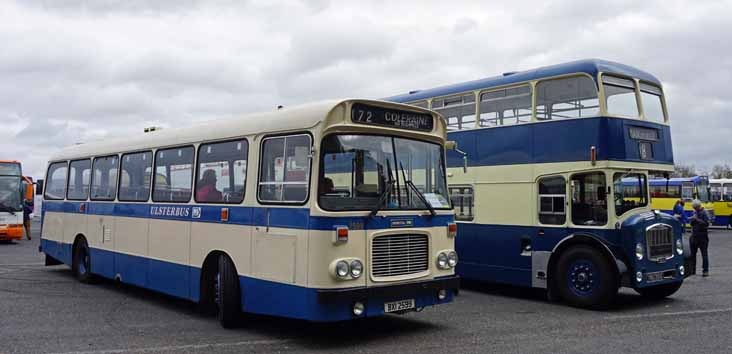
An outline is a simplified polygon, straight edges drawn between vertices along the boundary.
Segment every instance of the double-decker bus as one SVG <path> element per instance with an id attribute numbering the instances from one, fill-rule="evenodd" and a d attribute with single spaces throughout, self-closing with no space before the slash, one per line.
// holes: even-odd
<path id="1" fill-rule="evenodd" d="M 385 99 L 432 109 L 442 114 L 447 120 L 449 140 L 454 140 L 465 155 L 448 152 L 448 181 L 460 233 L 455 244 L 461 259 L 456 271 L 463 278 L 547 289 L 549 295 L 580 307 L 605 307 L 613 300 L 620 286 L 631 287 L 644 296 L 658 298 L 669 296 L 681 287 L 685 269 L 680 224 L 670 216 L 651 211 L 648 190 L 649 171 L 668 173 L 673 171 L 672 145 L 662 85 L 655 76 L 627 65 L 603 60 L 583 60 L 435 88 L 415 91 Z M 634 180 L 633 186 L 624 186 L 624 181 Z"/>
<path id="2" fill-rule="evenodd" d="M 716 217 L 715 206 L 710 197 L 710 186 L 708 176 L 693 176 L 695 177 L 665 178 L 654 178 L 649 181 L 649 187 L 651 195 L 651 205 L 652 209 L 661 211 L 668 214 L 673 215 L 673 210 L 675 203 L 679 200 L 685 200 L 684 210 L 687 217 L 691 217 L 693 210 L 690 203 L 695 199 L 699 199 L 710 218 L 714 223 Z"/>
<path id="3" fill-rule="evenodd" d="M 710 193 L 710 198 L 713 204 L 713 208 L 715 215 L 714 226 L 723 226 L 728 228 L 732 227 L 732 179 L 709 179 Z"/>
<path id="4" fill-rule="evenodd" d="M 0 239 L 5 241 L 22 239 L 24 231 L 23 206 L 24 199 L 33 198 L 32 187 L 32 183 L 27 183 L 28 179 L 23 177 L 21 163 L 17 161 L 4 160 L 0 160 Z"/>
<path id="5" fill-rule="evenodd" d="M 79 280 L 86 283 L 100 276 L 197 302 L 216 313 L 225 328 L 236 324 L 239 311 L 317 321 L 336 321 L 393 313 L 402 313 L 452 301 L 459 285 L 454 269 L 458 260 L 453 246 L 456 230 L 446 184 L 445 121 L 432 111 L 388 102 L 352 99 L 317 103 L 186 128 L 158 130 L 133 137 L 72 146 L 53 156 L 48 165 L 43 205 L 41 246 L 49 264 L 65 263 Z"/>

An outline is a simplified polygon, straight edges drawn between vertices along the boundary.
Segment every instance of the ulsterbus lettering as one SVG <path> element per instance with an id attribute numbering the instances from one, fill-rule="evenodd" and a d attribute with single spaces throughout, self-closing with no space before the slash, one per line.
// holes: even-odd
<path id="1" fill-rule="evenodd" d="M 188 217 L 190 214 L 190 208 L 186 207 L 178 207 L 156 206 L 151 206 L 150 211 L 150 216 L 163 216 L 184 217 Z"/>

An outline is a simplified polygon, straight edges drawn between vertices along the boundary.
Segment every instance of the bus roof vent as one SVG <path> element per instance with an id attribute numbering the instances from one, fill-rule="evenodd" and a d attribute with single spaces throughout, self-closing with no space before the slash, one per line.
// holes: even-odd
<path id="1" fill-rule="evenodd" d="M 501 75 L 505 76 L 508 76 L 518 73 L 517 71 L 512 71 L 510 72 L 505 72 Z"/>
<path id="2" fill-rule="evenodd" d="M 419 92 L 421 92 L 421 90 L 411 90 L 413 91 L 409 91 L 408 94 L 415 94 Z"/>
<path id="3" fill-rule="evenodd" d="M 158 126 L 150 126 L 152 127 L 148 127 L 144 128 L 144 133 L 148 133 L 163 129 L 162 127 Z"/>

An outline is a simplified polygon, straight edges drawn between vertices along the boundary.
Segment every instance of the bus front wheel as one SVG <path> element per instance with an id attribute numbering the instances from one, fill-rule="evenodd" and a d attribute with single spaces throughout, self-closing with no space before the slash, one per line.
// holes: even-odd
<path id="1" fill-rule="evenodd" d="M 619 289 L 619 282 L 611 265 L 603 254 L 590 246 L 580 245 L 571 248 L 562 253 L 557 264 L 557 270 L 553 278 L 554 284 L 561 298 L 572 306 L 584 308 L 597 309 L 605 308 L 612 303 Z"/>
<path id="2" fill-rule="evenodd" d="M 638 288 L 634 290 L 645 298 L 653 300 L 659 300 L 670 296 L 677 292 L 680 288 L 683 282 L 678 282 L 674 283 L 666 284 L 643 288 Z"/>
<path id="3" fill-rule="evenodd" d="M 238 274 L 232 261 L 228 256 L 221 255 L 218 260 L 218 270 L 214 277 L 214 290 L 215 302 L 218 307 L 218 320 L 224 328 L 234 328 L 238 323 L 241 313 L 241 300 Z"/>

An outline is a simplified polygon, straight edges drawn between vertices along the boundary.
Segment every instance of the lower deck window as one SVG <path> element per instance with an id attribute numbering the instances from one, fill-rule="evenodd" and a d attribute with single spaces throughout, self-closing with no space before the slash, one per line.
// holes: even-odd
<path id="1" fill-rule="evenodd" d="M 592 172 L 590 173 L 576 174 L 572 176 L 571 182 L 572 194 L 572 222 L 576 225 L 596 226 L 605 225 L 608 218 L 607 211 L 606 193 L 607 189 L 604 172 Z"/>
<path id="2" fill-rule="evenodd" d="M 560 176 L 553 176 L 540 179 L 538 183 L 539 215 L 539 220 L 541 224 L 552 225 L 561 225 L 565 223 L 566 219 L 566 210 L 565 206 L 566 192 L 566 182 L 564 177 Z"/>

